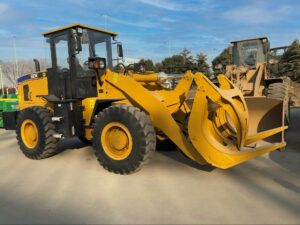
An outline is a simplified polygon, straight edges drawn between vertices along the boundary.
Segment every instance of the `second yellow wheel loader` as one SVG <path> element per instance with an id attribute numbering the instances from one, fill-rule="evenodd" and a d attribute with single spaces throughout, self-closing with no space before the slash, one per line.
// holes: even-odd
<path id="1" fill-rule="evenodd" d="M 226 68 L 225 76 L 237 86 L 242 92 L 244 96 L 249 96 L 260 97 L 265 96 L 270 99 L 277 99 L 283 101 L 286 122 L 289 122 L 289 84 L 283 78 L 277 77 L 272 77 L 270 73 L 270 62 L 272 62 L 269 56 L 270 44 L 267 37 L 263 37 L 259 38 L 235 41 L 231 42 L 231 46 L 228 48 L 232 59 L 232 65 L 228 65 Z"/>
<path id="2" fill-rule="evenodd" d="M 19 101 L 20 110 L 6 116 L 6 129 L 16 129 L 18 142 L 23 153 L 28 157 L 34 159 L 43 159 L 55 154 L 58 141 L 62 139 L 78 136 L 85 141 L 91 141 L 100 164 L 109 171 L 120 174 L 129 174 L 138 170 L 151 158 L 156 148 L 156 140 L 170 139 L 187 157 L 201 164 L 209 164 L 221 168 L 228 168 L 268 152 L 282 148 L 286 145 L 283 139 L 283 133 L 286 128 L 277 118 L 282 118 L 281 101 L 273 100 L 273 107 L 265 109 L 265 99 L 255 98 L 247 99 L 247 104 L 242 94 L 225 76 L 219 76 L 219 88 L 210 82 L 202 73 L 191 74 L 190 70 L 186 72 L 174 90 L 168 90 L 162 85 L 159 75 L 154 73 L 142 73 L 138 71 L 129 71 L 126 67 L 123 73 L 112 72 L 112 42 L 117 44 L 119 57 L 123 56 L 122 46 L 114 40 L 118 34 L 79 24 L 74 24 L 44 34 L 51 50 L 51 56 L 52 66 L 45 71 L 41 71 L 21 77 L 18 81 Z M 197 88 L 191 107 L 187 105 L 186 100 L 193 82 Z"/>

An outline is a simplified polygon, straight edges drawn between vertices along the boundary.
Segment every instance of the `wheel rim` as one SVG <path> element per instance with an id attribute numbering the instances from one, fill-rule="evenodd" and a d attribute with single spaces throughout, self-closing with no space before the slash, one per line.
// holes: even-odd
<path id="1" fill-rule="evenodd" d="M 27 119 L 22 123 L 21 130 L 21 134 L 22 140 L 26 147 L 30 149 L 34 149 L 37 145 L 38 141 L 38 130 L 35 124 L 32 120 Z"/>
<path id="2" fill-rule="evenodd" d="M 107 124 L 104 128 L 101 134 L 101 142 L 104 150 L 107 155 L 111 158 L 115 160 L 123 160 L 127 158 L 130 154 L 132 150 L 132 144 L 133 146 L 132 137 L 127 127 L 120 123 L 116 122 L 112 122 L 112 123 Z"/>

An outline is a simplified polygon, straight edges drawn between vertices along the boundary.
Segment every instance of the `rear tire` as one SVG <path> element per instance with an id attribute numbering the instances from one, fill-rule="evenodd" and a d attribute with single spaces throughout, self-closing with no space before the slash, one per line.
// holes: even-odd
<path id="1" fill-rule="evenodd" d="M 267 90 L 267 97 L 276 99 L 281 100 L 285 100 L 285 98 L 288 98 L 288 88 L 286 84 L 282 83 L 274 83 L 270 84 Z"/>
<path id="2" fill-rule="evenodd" d="M 37 160 L 47 158 L 55 154 L 57 149 L 58 139 L 54 138 L 52 134 L 55 134 L 55 127 L 51 119 L 51 114 L 49 110 L 43 107 L 30 107 L 32 108 L 27 108 L 21 111 L 19 115 L 17 120 L 16 133 L 19 146 L 24 155 L 29 158 Z"/>
<path id="3" fill-rule="evenodd" d="M 140 170 L 143 165 L 149 162 L 155 152 L 156 142 L 156 134 L 149 117 L 139 109 L 128 105 L 116 105 L 107 108 L 98 114 L 95 124 L 93 134 L 93 146 L 95 150 L 95 154 L 100 164 L 108 171 L 118 174 L 130 174 Z"/>

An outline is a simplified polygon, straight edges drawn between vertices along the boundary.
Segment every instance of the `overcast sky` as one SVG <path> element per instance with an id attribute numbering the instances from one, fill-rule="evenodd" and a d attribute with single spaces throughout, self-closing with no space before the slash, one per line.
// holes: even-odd
<path id="1" fill-rule="evenodd" d="M 10 59 L 14 57 L 12 36 L 16 36 L 17 54 L 19 58 L 45 58 L 46 50 L 41 33 L 54 28 L 74 23 L 81 23 L 105 29 L 105 16 L 107 20 L 107 29 L 119 33 L 119 40 L 123 42 L 125 56 L 133 58 L 148 58 L 158 61 L 172 54 L 178 53 L 185 47 L 193 51 L 193 55 L 203 51 L 210 60 L 220 53 L 227 46 L 230 41 L 260 36 L 268 36 L 273 47 L 288 44 L 295 38 L 300 38 L 300 0 L 294 0 L 185 0 L 77 0 L 1 0 L 0 5 L 0 59 Z"/>

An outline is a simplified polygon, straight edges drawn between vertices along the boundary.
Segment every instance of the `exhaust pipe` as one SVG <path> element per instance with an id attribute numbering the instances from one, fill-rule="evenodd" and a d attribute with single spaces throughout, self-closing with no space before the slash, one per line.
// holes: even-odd
<path id="1" fill-rule="evenodd" d="M 35 64 L 35 68 L 36 72 L 40 72 L 40 63 L 37 59 L 33 59 L 33 60 Z"/>

